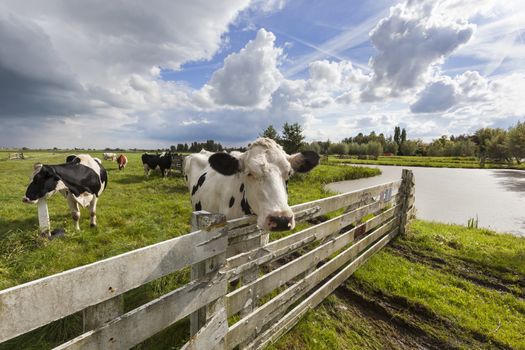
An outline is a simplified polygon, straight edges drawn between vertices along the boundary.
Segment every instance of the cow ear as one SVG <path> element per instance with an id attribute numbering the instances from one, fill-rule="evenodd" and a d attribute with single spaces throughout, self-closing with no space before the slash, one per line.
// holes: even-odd
<path id="1" fill-rule="evenodd" d="M 295 172 L 299 172 L 304 173 L 309 171 L 319 164 L 320 156 L 316 152 L 312 151 L 305 151 L 291 155 L 288 159 L 291 165 Z"/>
<path id="2" fill-rule="evenodd" d="M 223 175 L 229 176 L 240 172 L 241 168 L 241 163 L 239 159 L 227 153 L 219 152 L 221 153 L 215 153 L 209 157 L 208 161 L 211 167 L 218 172 Z"/>
<path id="3" fill-rule="evenodd" d="M 54 169 L 48 166 L 44 165 L 42 169 L 42 172 L 47 175 L 51 177 L 55 180 L 60 180 L 60 178 Z"/>

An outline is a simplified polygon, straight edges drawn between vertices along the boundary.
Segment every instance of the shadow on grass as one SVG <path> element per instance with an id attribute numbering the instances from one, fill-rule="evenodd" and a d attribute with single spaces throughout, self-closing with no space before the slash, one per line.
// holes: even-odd
<path id="1" fill-rule="evenodd" d="M 121 184 L 134 184 L 146 182 L 154 180 L 154 176 L 153 178 L 150 174 L 150 177 L 146 177 L 143 175 L 127 175 L 127 176 L 113 180 L 113 182 Z M 110 177 L 109 182 L 111 182 L 111 178 Z"/>
<path id="2" fill-rule="evenodd" d="M 8 236 L 12 234 L 13 232 L 30 231 L 36 230 L 38 227 L 38 219 L 36 215 L 33 217 L 22 219 L 7 220 L 7 219 L 0 217 L 0 242 Z"/>

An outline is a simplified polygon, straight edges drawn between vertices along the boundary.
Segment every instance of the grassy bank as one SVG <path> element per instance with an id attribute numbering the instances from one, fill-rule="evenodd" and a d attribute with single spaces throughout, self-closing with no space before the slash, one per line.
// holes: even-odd
<path id="1" fill-rule="evenodd" d="M 480 168 L 479 160 L 475 157 L 434 157 L 412 156 L 380 156 L 377 160 L 369 159 L 358 159 L 354 157 L 341 158 L 332 154 L 329 158 L 329 162 L 333 164 L 362 164 L 385 165 L 404 166 L 427 167 L 461 168 Z M 510 165 L 506 163 L 501 163 L 487 162 L 484 168 L 493 168 L 497 169 L 502 168 L 508 168 L 525 170 L 525 164 L 520 164 L 514 163 Z"/>
<path id="2" fill-rule="evenodd" d="M 116 162 L 104 161 L 104 165 L 108 171 L 109 183 L 98 204 L 97 217 L 99 226 L 95 229 L 90 229 L 87 210 L 81 210 L 81 232 L 75 232 L 66 202 L 60 195 L 55 195 L 48 201 L 52 227 L 65 227 L 66 238 L 50 241 L 38 235 L 37 206 L 23 204 L 21 199 L 25 192 L 35 161 L 50 164 L 63 163 L 69 153 L 25 152 L 26 160 L 7 160 L 7 153 L 0 151 L 0 270 L 0 290 L 22 283 L 89 263 L 190 232 L 191 209 L 188 191 L 180 174 L 163 180 L 156 172 L 147 179 L 144 177 L 139 153 L 126 153 L 129 160 L 128 167 L 123 172 L 118 171 Z M 367 168 L 356 168 L 331 165 L 321 165 L 308 174 L 295 177 L 289 182 L 290 204 L 296 204 L 331 195 L 322 186 L 328 182 L 378 175 L 380 170 Z M 61 321 L 0 345 L 0 349 L 36 349 L 49 348 L 78 333 L 82 327 L 80 315 L 74 315 Z M 130 309 L 163 294 L 188 281 L 188 271 L 183 271 L 150 283 L 125 295 L 125 309 Z M 182 344 L 187 338 L 187 320 L 183 320 L 140 347 L 146 349 L 154 348 L 163 349 Z M 91 152 L 93 156 L 102 158 L 102 152 Z"/>
<path id="3" fill-rule="evenodd" d="M 525 343 L 525 239 L 478 229 L 469 229 L 460 226 L 414 221 L 407 236 L 397 238 L 393 243 L 374 256 L 329 298 L 309 314 L 291 331 L 278 341 L 271 349 L 387 349 L 420 348 L 443 349 L 447 348 L 482 349 L 525 349 Z"/>

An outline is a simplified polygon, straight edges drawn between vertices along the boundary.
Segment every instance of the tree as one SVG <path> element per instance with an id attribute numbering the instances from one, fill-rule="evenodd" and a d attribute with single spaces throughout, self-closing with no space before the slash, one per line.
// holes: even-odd
<path id="1" fill-rule="evenodd" d="M 504 129 L 494 129 L 494 133 L 488 142 L 487 147 L 487 156 L 491 159 L 495 161 L 511 161 L 511 157 L 509 152 L 507 140 L 507 134 Z"/>
<path id="2" fill-rule="evenodd" d="M 405 128 L 403 128 L 401 132 L 400 141 L 402 143 L 404 143 L 407 139 L 407 134 Z"/>
<path id="3" fill-rule="evenodd" d="M 386 141 L 384 148 L 384 152 L 392 155 L 396 155 L 398 152 L 399 148 L 396 142 L 395 142 L 391 140 L 390 141 Z"/>
<path id="4" fill-rule="evenodd" d="M 323 154 L 328 154 L 330 145 L 331 145 L 331 141 L 329 139 L 326 141 L 319 141 L 318 143 L 320 147 L 320 153 Z"/>
<path id="5" fill-rule="evenodd" d="M 279 139 L 279 136 L 276 130 L 273 126 L 274 125 L 270 125 L 259 135 L 262 137 L 264 137 L 272 139 L 276 141 L 280 140 Z"/>
<path id="6" fill-rule="evenodd" d="M 396 126 L 394 130 L 394 137 L 393 139 L 395 143 L 396 143 L 398 147 L 398 152 L 400 149 L 401 141 L 400 137 L 401 131 L 399 126 Z"/>
<path id="7" fill-rule="evenodd" d="M 501 160 L 509 156 L 508 150 L 506 147 L 506 134 L 504 130 L 500 129 L 484 128 L 477 130 L 472 140 L 477 144 L 478 148 L 479 155 L 480 161 L 480 166 L 483 167 L 488 157 L 495 160 Z"/>
<path id="8" fill-rule="evenodd" d="M 312 142 L 312 143 L 304 145 L 304 150 L 308 150 L 313 151 L 319 154 L 320 152 L 321 154 L 321 146 L 319 142 Z"/>
<path id="9" fill-rule="evenodd" d="M 376 158 L 383 154 L 383 148 L 381 144 L 381 143 L 374 141 L 373 142 L 369 142 L 367 145 L 367 154 L 372 156 Z"/>
<path id="10" fill-rule="evenodd" d="M 401 144 L 400 149 L 400 154 L 403 155 L 407 156 L 411 156 L 415 155 L 418 147 L 417 143 L 414 141 L 408 140 Z"/>
<path id="11" fill-rule="evenodd" d="M 508 150 L 511 156 L 515 158 L 518 164 L 520 164 L 522 159 L 525 158 L 525 122 L 522 123 L 518 121 L 517 125 L 514 127 L 509 129 L 508 134 L 507 144 Z"/>
<path id="12" fill-rule="evenodd" d="M 339 143 L 335 143 L 330 145 L 329 152 L 330 154 L 334 154 L 343 155 L 348 153 L 348 144 L 346 143 L 341 143 L 343 142 Z"/>
<path id="13" fill-rule="evenodd" d="M 303 131 L 301 127 L 298 123 L 288 124 L 290 123 L 284 123 L 282 137 L 280 140 L 280 143 L 288 154 L 292 154 L 298 152 L 301 148 L 303 144 L 304 137 L 302 134 Z"/>

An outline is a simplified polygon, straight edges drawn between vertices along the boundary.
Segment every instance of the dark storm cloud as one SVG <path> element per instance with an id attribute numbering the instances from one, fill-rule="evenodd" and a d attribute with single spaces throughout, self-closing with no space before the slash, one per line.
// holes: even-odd
<path id="1" fill-rule="evenodd" d="M 68 68 L 58 57 L 52 46 L 50 41 L 38 25 L 24 20 L 13 14 L 0 15 L 0 42 L 2 46 L 0 53 L 0 107 L 0 117 L 56 115 L 67 115 L 87 112 L 89 108 L 85 98 L 85 92 Z"/>

